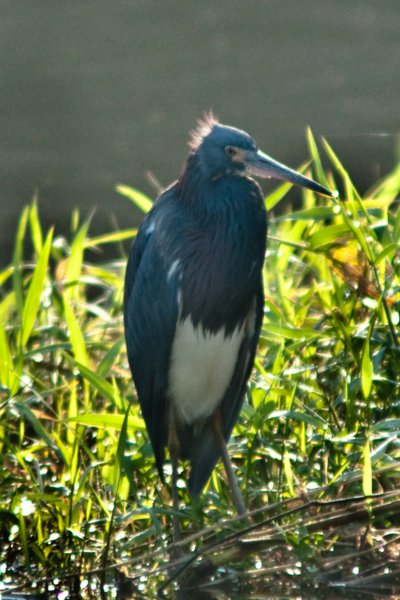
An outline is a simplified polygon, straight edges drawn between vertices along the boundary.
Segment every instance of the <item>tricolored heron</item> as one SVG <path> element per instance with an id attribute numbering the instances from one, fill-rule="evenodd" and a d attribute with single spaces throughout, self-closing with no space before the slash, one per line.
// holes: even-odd
<path id="1" fill-rule="evenodd" d="M 125 279 L 124 314 L 125 332 L 129 363 L 160 476 L 162 480 L 166 446 L 172 463 L 172 493 L 175 516 L 178 508 L 177 479 L 177 461 L 181 458 L 190 461 L 189 491 L 192 497 L 198 496 L 207 482 L 216 463 L 222 457 L 238 513 L 245 514 L 245 508 L 226 447 L 243 402 L 246 385 L 252 370 L 263 314 L 263 289 L 262 276 L 267 230 L 267 218 L 261 189 L 251 176 L 282 179 L 328 196 L 335 196 L 328 189 L 278 162 L 261 152 L 253 138 L 243 131 L 221 124 L 211 116 L 207 116 L 193 133 L 190 145 L 190 152 L 179 179 L 162 193 L 143 222 L 130 252 Z"/>

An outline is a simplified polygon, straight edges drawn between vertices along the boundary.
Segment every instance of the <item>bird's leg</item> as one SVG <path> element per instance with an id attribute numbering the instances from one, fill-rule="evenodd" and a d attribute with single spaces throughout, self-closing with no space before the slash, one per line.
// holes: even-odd
<path id="1" fill-rule="evenodd" d="M 214 434 L 219 448 L 224 466 L 228 479 L 232 494 L 232 497 L 239 516 L 245 516 L 247 512 L 241 492 L 236 478 L 223 434 L 220 412 L 216 411 L 213 421 Z"/>
<path id="2" fill-rule="evenodd" d="M 178 476 L 179 441 L 177 433 L 174 419 L 172 414 L 170 414 L 169 432 L 168 439 L 168 443 L 170 458 L 172 466 L 172 493 L 173 515 L 173 537 L 174 541 L 179 541 L 181 538 L 181 534 L 178 514 L 179 510 L 179 500 L 177 484 Z"/>
<path id="3" fill-rule="evenodd" d="M 179 509 L 179 500 L 177 484 L 178 474 L 178 462 L 176 457 L 171 457 L 172 465 L 172 491 L 173 513 L 173 533 L 174 541 L 178 541 L 181 539 L 181 535 L 179 519 L 178 513 Z"/>

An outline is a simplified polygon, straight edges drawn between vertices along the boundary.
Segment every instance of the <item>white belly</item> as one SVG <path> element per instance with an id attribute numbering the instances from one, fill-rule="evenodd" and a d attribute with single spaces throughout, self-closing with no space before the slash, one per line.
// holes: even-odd
<path id="1" fill-rule="evenodd" d="M 245 326 L 235 329 L 232 334 L 227 337 L 224 329 L 214 334 L 205 331 L 200 327 L 194 327 L 191 318 L 187 317 L 183 322 L 178 322 L 172 349 L 169 377 L 168 395 L 171 400 L 177 416 L 181 422 L 190 424 L 199 419 L 204 419 L 211 415 L 222 399 L 233 375 L 240 347 L 245 334 Z"/>

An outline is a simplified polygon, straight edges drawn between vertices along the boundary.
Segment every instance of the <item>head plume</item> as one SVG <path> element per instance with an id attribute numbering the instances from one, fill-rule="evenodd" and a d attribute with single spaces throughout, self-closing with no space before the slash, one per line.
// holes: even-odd
<path id="1" fill-rule="evenodd" d="M 204 138 L 212 131 L 213 127 L 219 123 L 218 119 L 213 114 L 212 110 L 208 111 L 210 112 L 205 113 L 203 118 L 198 120 L 196 129 L 191 131 L 191 136 L 189 142 L 189 146 L 192 151 L 196 151 L 202 142 Z"/>

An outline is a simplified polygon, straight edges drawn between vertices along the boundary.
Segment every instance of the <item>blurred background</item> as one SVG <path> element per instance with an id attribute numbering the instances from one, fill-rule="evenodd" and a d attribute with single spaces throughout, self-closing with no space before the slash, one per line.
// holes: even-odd
<path id="1" fill-rule="evenodd" d="M 221 120 L 249 131 L 268 154 L 294 167 L 306 159 L 305 126 L 310 125 L 315 135 L 326 136 L 362 192 L 391 168 L 399 157 L 400 67 L 400 1 L 361 0 L 326 2 L 319 0 L 201 0 L 115 0 L 86 0 L 18 2 L 2 0 L 0 8 L 0 203 L 1 265 L 10 261 L 15 229 L 21 208 L 38 192 L 41 218 L 46 225 L 55 223 L 59 232 L 68 231 L 72 207 L 79 207 L 84 216 L 96 208 L 91 231 L 97 233 L 137 225 L 140 216 L 128 201 L 114 192 L 116 183 L 131 185 L 155 196 L 147 175 L 150 171 L 164 186 L 177 177 L 187 152 L 188 132 L 205 110 L 212 109 Z M 265 182 L 266 191 L 273 184 Z"/>

